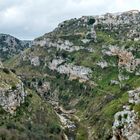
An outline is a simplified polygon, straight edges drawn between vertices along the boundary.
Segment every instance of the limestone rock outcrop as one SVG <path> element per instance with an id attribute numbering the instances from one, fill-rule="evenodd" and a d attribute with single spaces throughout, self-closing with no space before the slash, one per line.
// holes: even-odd
<path id="1" fill-rule="evenodd" d="M 93 71 L 89 68 L 82 66 L 78 66 L 70 64 L 63 64 L 65 61 L 61 59 L 53 59 L 55 60 L 51 60 L 53 61 L 49 63 L 49 67 L 51 70 L 55 70 L 60 73 L 63 74 L 67 74 L 67 75 L 71 77 L 69 78 L 75 79 L 79 78 L 84 80 L 86 80 L 84 81 L 89 80 L 90 75 L 92 72 Z"/>
<path id="2" fill-rule="evenodd" d="M 85 48 L 82 46 L 77 46 L 73 44 L 73 43 L 68 40 L 63 40 L 59 39 L 54 42 L 53 40 L 52 42 L 50 38 L 45 39 L 47 38 L 42 39 L 44 40 L 35 40 L 33 43 L 34 46 L 38 46 L 36 45 L 42 46 L 46 46 L 48 48 L 52 48 L 52 47 L 57 49 L 58 50 L 64 50 L 68 52 L 72 52 L 82 50 L 88 50 L 89 52 L 93 52 L 92 48 Z"/>
<path id="3" fill-rule="evenodd" d="M 22 82 L 17 76 L 7 69 L 8 70 L 4 69 L 6 70 L 3 69 L 0 69 L 0 106 L 7 112 L 12 113 L 10 114 L 14 113 L 14 112 L 17 108 L 18 107 L 23 103 L 24 103 L 26 95 L 26 90 L 25 92 L 24 86 Z"/>
<path id="4" fill-rule="evenodd" d="M 30 58 L 31 65 L 35 66 L 39 66 L 40 65 L 40 61 L 38 56 L 34 56 L 36 57 Z"/>
<path id="5" fill-rule="evenodd" d="M 14 113 L 14 112 L 17 108 L 18 107 L 23 103 L 24 103 L 25 98 L 26 96 L 26 92 L 24 90 L 23 83 L 18 83 L 20 84 L 16 85 L 16 89 L 12 90 L 13 89 L 6 89 L 0 88 L 0 104 L 5 111 L 12 113 Z"/>
<path id="6" fill-rule="evenodd" d="M 138 68 L 136 67 L 140 66 L 140 58 L 135 58 L 131 51 L 128 51 L 123 48 L 124 47 L 120 48 L 116 46 L 110 46 L 109 49 L 109 51 L 103 51 L 104 54 L 111 56 L 118 56 L 119 60 L 118 62 L 118 66 L 121 68 L 125 68 L 128 72 L 133 72 Z"/>
<path id="7" fill-rule="evenodd" d="M 129 98 L 129 103 L 136 104 L 140 104 L 140 88 L 137 88 L 137 89 L 129 91 L 128 90 Z"/>
<path id="8" fill-rule="evenodd" d="M 123 107 L 123 111 L 117 112 L 114 117 L 115 121 L 114 121 L 112 129 L 113 129 L 113 136 L 112 140 L 139 140 L 140 138 L 140 122 L 138 117 L 138 113 L 133 110 L 132 110 L 130 105 L 126 105 Z M 140 88 L 138 88 L 135 90 L 128 91 L 129 97 L 129 104 L 140 105 Z"/>

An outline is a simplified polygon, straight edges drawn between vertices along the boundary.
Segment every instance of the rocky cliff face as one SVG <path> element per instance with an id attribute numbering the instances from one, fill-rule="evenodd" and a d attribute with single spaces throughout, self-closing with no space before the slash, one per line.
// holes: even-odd
<path id="1" fill-rule="evenodd" d="M 23 87 L 23 83 L 19 83 L 15 88 L 16 88 L 15 90 L 9 89 L 5 89 L 1 88 L 0 91 L 1 95 L 0 93 L 0 99 L 1 103 L 0 104 L 4 110 L 8 112 L 13 113 L 16 111 L 17 107 L 20 107 L 21 104 L 24 103 L 25 98 L 26 96 L 26 92 L 25 92 Z"/>
<path id="2" fill-rule="evenodd" d="M 124 139 L 128 140 L 133 139 L 139 140 L 139 120 L 140 106 L 139 102 L 140 72 L 140 29 L 139 31 L 140 23 L 140 11 L 129 11 L 127 12 L 114 14 L 108 13 L 101 16 L 84 16 L 78 19 L 73 19 L 65 21 L 59 24 L 57 28 L 51 32 L 44 35 L 34 40 L 32 47 L 21 53 L 5 64 L 9 67 L 16 69 L 18 75 L 22 77 L 25 85 L 31 90 L 36 90 L 40 96 L 53 104 L 60 105 L 69 110 L 68 112 L 75 110 L 70 117 L 77 121 L 77 128 L 75 138 L 77 139 L 100 140 L 117 139 L 117 140 Z"/>
<path id="3" fill-rule="evenodd" d="M 80 66 L 78 66 L 70 64 L 64 64 L 65 60 L 59 59 L 55 59 L 50 63 L 49 64 L 49 69 L 52 70 L 56 70 L 58 72 L 62 74 L 66 74 L 68 75 L 70 79 L 76 79 L 78 78 L 84 81 L 90 80 L 89 79 L 90 75 L 92 72 L 93 71 L 89 68 L 84 67 Z"/>
<path id="4" fill-rule="evenodd" d="M 0 68 L 0 106 L 6 111 L 12 113 L 14 113 L 18 106 L 19 108 L 21 104 L 24 103 L 26 95 L 26 94 L 22 81 L 13 73 L 9 70 L 5 68 Z"/>
<path id="5" fill-rule="evenodd" d="M 124 140 L 122 139 L 131 140 L 139 140 L 140 138 L 140 125 L 139 118 L 137 110 L 133 110 L 132 105 L 135 106 L 140 105 L 140 88 L 137 88 L 137 89 L 129 91 L 128 90 L 129 101 L 128 101 L 130 105 L 123 106 L 124 110 L 116 113 L 115 116 L 115 120 L 113 126 L 113 132 L 114 136 L 113 136 L 112 140 L 119 140 L 117 139 Z"/>

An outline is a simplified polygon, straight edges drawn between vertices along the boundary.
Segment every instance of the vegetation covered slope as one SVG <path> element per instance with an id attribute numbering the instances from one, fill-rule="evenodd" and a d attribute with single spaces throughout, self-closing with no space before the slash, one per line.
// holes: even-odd
<path id="1" fill-rule="evenodd" d="M 50 106 L 44 101 L 35 93 L 29 90 L 27 90 L 28 92 L 28 94 L 24 103 L 17 109 L 15 114 L 10 114 L 2 110 L 1 109 L 0 118 L 0 138 L 2 139 L 11 140 L 15 139 L 20 140 L 20 139 L 25 140 L 47 140 L 45 139 L 54 140 L 61 140 L 63 137 L 63 133 L 62 133 L 60 125 L 56 116 L 54 112 Z"/>
<path id="2" fill-rule="evenodd" d="M 59 140 L 63 139 L 63 133 L 59 122 L 58 119 L 51 106 L 47 104 L 44 100 L 39 97 L 35 91 L 32 91 L 25 87 L 23 83 L 21 81 L 18 76 L 15 75 L 14 70 L 10 70 L 6 68 L 2 67 L 0 69 L 0 139 L 3 140 L 47 140 L 45 139 L 54 140 Z"/>
<path id="3" fill-rule="evenodd" d="M 6 66 L 16 69 L 18 75 L 22 77 L 25 85 L 30 89 L 35 89 L 41 97 L 43 97 L 50 102 L 55 101 L 68 110 L 72 110 L 78 121 L 78 127 L 75 140 L 84 140 L 88 138 L 90 140 L 107 140 L 113 137 L 112 125 L 114 121 L 114 116 L 117 112 L 122 110 L 123 106 L 127 106 L 129 98 L 128 91 L 137 89 L 140 85 L 140 33 L 139 29 L 140 23 L 140 11 L 130 11 L 119 14 L 106 14 L 102 16 L 91 16 L 65 21 L 58 26 L 55 30 L 34 40 L 33 45 L 30 49 L 25 50 L 22 54 L 16 56 L 5 63 Z M 130 103 L 131 105 L 130 111 L 134 110 L 136 112 L 140 113 L 140 103 L 136 104 Z M 122 127 L 118 127 L 118 131 L 121 131 Z M 116 134 L 115 138 L 119 140 L 117 133 Z M 139 101 L 139 96 L 135 99 Z M 127 139 L 125 136 L 119 137 L 123 138 Z"/>

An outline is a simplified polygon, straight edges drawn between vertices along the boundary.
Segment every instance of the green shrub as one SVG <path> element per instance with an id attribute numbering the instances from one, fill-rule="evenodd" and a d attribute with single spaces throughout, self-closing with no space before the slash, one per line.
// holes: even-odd
<path id="1" fill-rule="evenodd" d="M 136 111 L 134 112 L 138 112 L 138 116 L 140 119 L 140 104 L 136 105 L 135 105 L 133 109 Z"/>
<path id="2" fill-rule="evenodd" d="M 94 24 L 96 20 L 94 18 L 90 18 L 88 22 L 88 25 L 93 25 Z"/>
<path id="3" fill-rule="evenodd" d="M 17 86 L 16 88 L 16 85 L 12 85 L 12 89 L 13 91 L 16 90 Z"/>
<path id="4" fill-rule="evenodd" d="M 127 119 L 128 115 L 129 114 L 124 114 L 124 118 Z"/>
<path id="5" fill-rule="evenodd" d="M 61 129 L 59 125 L 54 123 L 54 124 L 51 125 L 49 131 L 51 132 L 49 133 L 55 134 L 59 134 L 61 131 Z"/>
<path id="6" fill-rule="evenodd" d="M 14 69 L 10 69 L 12 72 L 16 74 L 16 70 Z"/>
<path id="7" fill-rule="evenodd" d="M 122 120 L 122 116 L 120 114 L 118 117 L 119 122 L 120 121 Z"/>
<path id="8" fill-rule="evenodd" d="M 29 106 L 29 102 L 27 101 L 23 104 L 27 107 Z"/>
<path id="9" fill-rule="evenodd" d="M 32 78 L 32 81 L 35 82 L 36 82 L 36 78 Z"/>
<path id="10" fill-rule="evenodd" d="M 38 81 L 38 86 L 42 86 L 42 84 L 43 84 L 41 80 Z"/>
<path id="11" fill-rule="evenodd" d="M 3 72 L 6 72 L 4 73 L 9 74 L 10 73 L 9 69 L 5 68 L 3 68 Z"/>
<path id="12" fill-rule="evenodd" d="M 61 54 L 64 59 L 67 58 L 67 53 L 66 52 L 62 52 L 62 54 Z"/>
<path id="13" fill-rule="evenodd" d="M 0 105 L 0 114 L 5 114 L 6 112 Z"/>
<path id="14" fill-rule="evenodd" d="M 6 125 L 7 129 L 16 129 L 16 127 L 14 123 L 11 122 Z"/>

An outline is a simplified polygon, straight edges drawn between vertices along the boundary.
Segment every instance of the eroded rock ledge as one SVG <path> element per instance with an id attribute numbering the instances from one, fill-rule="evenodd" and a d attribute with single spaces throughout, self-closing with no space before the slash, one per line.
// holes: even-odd
<path id="1" fill-rule="evenodd" d="M 26 95 L 26 90 L 25 92 L 24 86 L 21 80 L 13 73 L 9 70 L 5 68 L 0 68 L 0 105 L 5 111 L 10 113 L 13 114 L 17 108 L 18 107 L 23 103 L 24 103 Z"/>
<path id="2" fill-rule="evenodd" d="M 5 111 L 12 113 L 14 113 L 14 111 L 15 111 L 17 107 L 19 107 L 21 103 L 24 103 L 25 98 L 26 94 L 23 87 L 23 83 L 18 83 L 20 84 L 16 85 L 16 89 L 15 90 L 9 89 L 4 89 L 0 88 L 0 104 Z"/>
<path id="3" fill-rule="evenodd" d="M 114 117 L 115 119 L 113 126 L 113 136 L 112 140 L 139 140 L 140 138 L 140 123 L 138 117 L 138 113 L 132 109 L 131 108 L 132 103 L 134 105 L 140 105 L 140 88 L 137 88 L 137 89 L 129 91 L 128 90 L 129 98 L 129 104 L 131 105 L 126 105 L 123 107 L 123 111 L 117 112 Z"/>
<path id="4" fill-rule="evenodd" d="M 60 73 L 62 74 L 66 74 L 70 76 L 69 77 L 72 81 L 72 79 L 76 79 L 78 78 L 84 81 L 85 81 L 89 80 L 90 76 L 90 75 L 92 72 L 93 71 L 89 68 L 82 66 L 78 66 L 70 64 L 66 64 L 64 60 L 62 59 L 53 59 L 52 62 L 49 63 L 49 67 L 51 70 L 55 70 Z"/>

